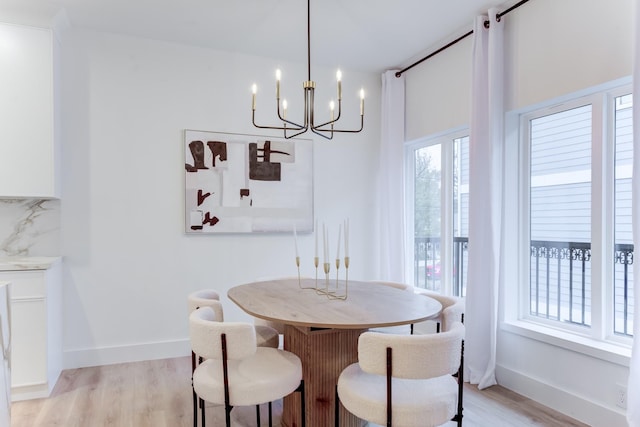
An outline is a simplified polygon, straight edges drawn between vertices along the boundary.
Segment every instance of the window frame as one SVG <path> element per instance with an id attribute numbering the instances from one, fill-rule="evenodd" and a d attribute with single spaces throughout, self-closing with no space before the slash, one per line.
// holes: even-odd
<path id="1" fill-rule="evenodd" d="M 603 286 L 613 280 L 613 262 L 607 262 L 604 254 L 613 253 L 615 238 L 614 231 L 615 213 L 614 209 L 615 189 L 615 108 L 602 108 L 607 104 L 614 107 L 615 97 L 632 92 L 631 78 L 625 78 L 509 112 L 505 116 L 505 200 L 517 200 L 518 215 L 505 215 L 505 228 L 509 234 L 518 238 L 506 242 L 504 270 L 506 284 L 513 280 L 520 285 L 503 289 L 503 306 L 501 328 L 513 332 L 628 366 L 632 338 L 615 335 L 613 321 L 615 311 L 613 304 L 614 286 Z M 592 284 L 591 327 L 568 325 L 529 314 L 530 300 L 530 167 L 530 120 L 581 106 L 592 104 L 591 179 L 591 218 Z"/>
<path id="2" fill-rule="evenodd" d="M 414 181 L 415 173 L 415 151 L 419 149 L 440 144 L 441 148 L 441 195 L 441 209 L 440 213 L 441 219 L 440 251 L 441 271 L 441 293 L 452 296 L 453 290 L 453 274 L 452 269 L 453 247 L 453 183 L 454 165 L 453 140 L 469 136 L 469 126 L 461 126 L 432 135 L 404 142 L 404 166 L 405 208 L 405 237 L 405 250 L 406 258 L 405 277 L 410 278 L 409 283 L 415 286 L 414 279 L 415 274 L 413 267 L 415 256 L 415 219 L 414 215 L 415 211 L 414 195 L 415 191 Z"/>

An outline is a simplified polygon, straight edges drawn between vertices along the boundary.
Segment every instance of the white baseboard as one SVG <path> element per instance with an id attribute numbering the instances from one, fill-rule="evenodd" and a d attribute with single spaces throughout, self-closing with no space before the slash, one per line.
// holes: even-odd
<path id="1" fill-rule="evenodd" d="M 506 388 L 589 425 L 593 427 L 627 427 L 626 415 L 620 410 L 609 408 L 585 398 L 542 382 L 518 372 L 501 366 L 496 366 L 497 383 Z"/>
<path id="2" fill-rule="evenodd" d="M 63 353 L 63 369 L 68 369 L 115 364 L 148 360 L 153 360 L 186 356 L 191 354 L 189 339 L 187 339 L 173 341 L 145 343 L 126 346 L 119 346 L 85 349 L 65 350 Z"/>
<path id="3" fill-rule="evenodd" d="M 26 400 L 36 399 L 49 397 L 51 390 L 45 382 L 40 384 L 21 385 L 11 386 L 11 401 L 14 402 Z"/>

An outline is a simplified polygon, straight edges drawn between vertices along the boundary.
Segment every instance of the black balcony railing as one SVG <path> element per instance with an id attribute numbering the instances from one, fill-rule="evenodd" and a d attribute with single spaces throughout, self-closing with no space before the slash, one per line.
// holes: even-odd
<path id="1" fill-rule="evenodd" d="M 530 314 L 544 318 L 586 326 L 591 326 L 591 243 L 583 242 L 531 241 L 530 294 Z M 633 274 L 633 244 L 616 244 L 614 261 L 613 300 L 614 333 L 627 336 L 633 336 L 632 322 L 633 318 L 632 292 Z"/>
<path id="2" fill-rule="evenodd" d="M 535 241 L 531 242 L 530 257 L 530 276 L 529 311 L 531 315 L 548 319 L 571 323 L 588 327 L 591 323 L 591 244 L 587 242 L 571 242 Z M 614 332 L 619 335 L 633 336 L 633 244 L 615 244 L 613 301 L 614 307 Z M 441 238 L 427 237 L 415 237 L 414 279 L 417 287 L 441 292 L 441 281 L 443 272 L 440 263 Z M 468 237 L 455 237 L 453 248 L 453 263 L 452 274 L 454 295 L 461 296 L 466 295 L 468 257 Z"/>
<path id="3" fill-rule="evenodd" d="M 440 253 L 441 243 L 440 238 L 432 237 L 416 237 L 414 241 L 414 249 L 415 253 L 414 262 L 414 280 L 417 287 L 437 291 L 441 291 L 441 279 L 442 273 L 441 268 Z M 456 237 L 454 240 L 453 255 L 454 253 L 453 266 L 453 294 L 457 296 L 464 296 L 466 293 L 466 282 L 468 237 Z"/>
<path id="4" fill-rule="evenodd" d="M 530 294 L 530 314 L 549 319 L 569 322 L 590 327 L 591 287 L 590 273 L 591 247 L 590 243 L 575 242 L 531 241 Z"/>
<path id="5" fill-rule="evenodd" d="M 630 336 L 634 335 L 632 326 L 633 320 L 633 308 L 630 303 L 633 301 L 632 295 L 633 287 L 633 260 L 634 244 L 616 244 L 614 257 L 615 265 L 614 275 L 615 279 L 614 300 L 615 313 L 614 322 L 614 332 L 620 334 Z"/>

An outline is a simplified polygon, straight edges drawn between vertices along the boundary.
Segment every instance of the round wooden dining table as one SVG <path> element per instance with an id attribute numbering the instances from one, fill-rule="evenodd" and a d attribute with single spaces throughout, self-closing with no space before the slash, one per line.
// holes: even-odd
<path id="1" fill-rule="evenodd" d="M 426 296 L 374 282 L 349 281 L 347 286 L 342 280 L 336 289 L 335 282 L 328 287 L 338 295 L 347 295 L 346 299 L 331 298 L 316 291 L 326 289 L 324 280 L 289 278 L 249 283 L 231 288 L 228 292 L 228 297 L 247 313 L 255 317 L 285 324 L 284 349 L 298 355 L 302 361 L 305 392 L 306 426 L 325 426 L 334 425 L 335 391 L 338 377 L 344 368 L 358 360 L 357 349 L 359 335 L 370 328 L 406 325 L 436 317 L 442 309 L 440 302 Z M 283 407 L 282 426 L 295 427 L 302 425 L 298 392 L 284 398 Z M 363 426 L 363 422 L 340 406 L 340 427 Z"/>

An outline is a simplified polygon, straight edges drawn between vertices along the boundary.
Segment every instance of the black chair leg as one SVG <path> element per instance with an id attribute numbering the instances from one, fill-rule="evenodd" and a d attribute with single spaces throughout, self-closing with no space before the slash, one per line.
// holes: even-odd
<path id="1" fill-rule="evenodd" d="M 260 427 L 261 423 L 260 414 L 260 405 L 256 405 L 256 417 L 257 427 Z"/>
<path id="2" fill-rule="evenodd" d="M 198 406 L 197 401 L 197 396 L 195 392 L 195 390 L 192 391 L 193 403 L 193 427 L 197 427 L 197 421 L 198 415 L 197 410 Z"/>
<path id="3" fill-rule="evenodd" d="M 269 402 L 268 405 L 268 409 L 269 423 L 269 427 L 272 427 L 272 402 Z"/>
<path id="4" fill-rule="evenodd" d="M 462 427 L 463 409 L 463 404 L 464 376 L 464 341 L 463 339 L 461 349 L 461 359 L 460 366 L 458 372 L 453 376 L 457 377 L 458 385 L 458 394 L 457 411 L 456 415 L 452 419 L 452 421 L 456 422 L 458 427 Z"/>
<path id="5" fill-rule="evenodd" d="M 301 396 L 301 425 L 302 427 L 306 427 L 306 422 L 305 401 L 304 380 L 301 380 L 301 381 L 298 387 L 295 391 L 300 392 Z"/>
<path id="6" fill-rule="evenodd" d="M 337 388 L 337 384 L 335 388 L 334 407 L 334 425 L 335 427 L 339 427 L 339 405 L 340 405 L 338 393 Z"/>
<path id="7" fill-rule="evenodd" d="M 192 371 L 191 382 L 192 388 L 193 410 L 193 427 L 197 427 L 197 409 L 196 394 L 193 385 L 193 373 L 195 369 L 195 365 L 196 357 L 194 352 L 192 351 L 191 357 L 192 365 Z"/>
<path id="8" fill-rule="evenodd" d="M 229 405 L 225 405 L 225 417 L 226 427 L 231 427 L 230 415 L 232 408 L 233 407 Z"/>
<path id="9" fill-rule="evenodd" d="M 201 410 L 201 426 L 204 427 L 205 427 L 205 405 L 203 399 L 199 399 L 200 406 Z"/>
<path id="10" fill-rule="evenodd" d="M 458 406 L 457 408 L 458 412 L 456 416 L 457 422 L 458 427 L 462 427 L 463 409 L 463 401 L 464 379 L 464 340 L 462 341 L 461 356 L 461 360 L 460 367 L 458 373 Z"/>

